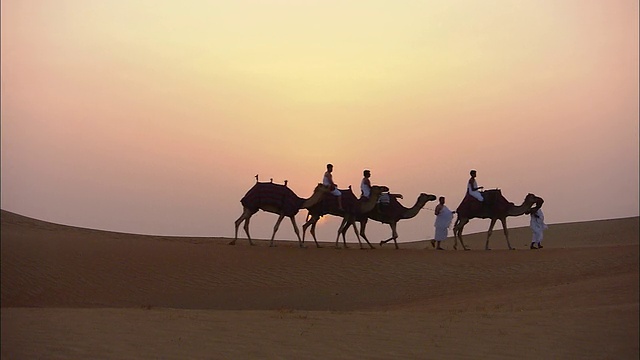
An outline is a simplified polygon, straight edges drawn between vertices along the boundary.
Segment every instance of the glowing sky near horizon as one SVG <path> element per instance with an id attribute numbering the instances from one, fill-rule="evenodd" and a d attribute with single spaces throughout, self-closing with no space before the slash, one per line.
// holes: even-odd
<path id="1" fill-rule="evenodd" d="M 334 177 L 340 187 L 353 186 L 357 194 L 363 168 L 371 168 L 373 184 L 384 184 L 405 197 L 403 204 L 410 207 L 421 192 L 446 196 L 450 209 L 461 201 L 470 168 L 478 169 L 478 183 L 488 188 L 499 187 L 509 200 L 519 204 L 529 191 L 544 197 L 547 222 L 555 223 L 638 216 L 638 106 L 638 2 L 589 0 L 491 1 L 463 0 L 443 1 L 167 1 L 3 0 L 1 4 L 1 209 L 49 221 L 85 227 L 146 234 L 209 236 L 233 236 L 233 222 L 241 213 L 240 199 L 254 183 L 254 175 L 289 185 L 299 196 L 308 197 L 330 161 L 335 166 Z M 400 241 L 430 239 L 433 235 L 433 202 L 414 218 L 399 223 Z M 259 212 L 252 221 L 252 236 L 269 239 L 276 216 Z M 318 227 L 319 239 L 333 242 L 338 221 L 330 218 Z M 370 225 L 370 240 L 387 239 L 389 227 Z M 289 223 L 283 223 L 277 238 L 296 239 Z M 470 232 L 486 230 L 487 220 L 474 220 L 468 227 Z M 528 218 L 510 218 L 511 227 L 528 225 Z M 307 212 L 301 211 L 297 219 L 300 226 Z"/>

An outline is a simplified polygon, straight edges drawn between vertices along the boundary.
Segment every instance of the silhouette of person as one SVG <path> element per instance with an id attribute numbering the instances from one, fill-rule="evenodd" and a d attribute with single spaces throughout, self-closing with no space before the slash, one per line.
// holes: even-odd
<path id="1" fill-rule="evenodd" d="M 431 242 L 432 247 L 436 247 L 437 250 L 444 250 L 441 246 L 441 241 L 446 239 L 448 235 L 448 230 L 452 223 L 453 215 L 456 211 L 451 211 L 445 204 L 445 197 L 441 196 L 439 199 L 439 203 L 436 207 L 434 212 L 436 216 L 434 224 L 435 230 L 434 238 Z M 437 248 L 435 245 L 437 242 Z"/>
<path id="2" fill-rule="evenodd" d="M 361 182 L 360 189 L 361 187 L 361 198 L 370 198 L 371 192 L 371 184 L 370 177 L 371 175 L 370 170 L 365 169 L 363 172 L 363 178 Z"/>
<path id="3" fill-rule="evenodd" d="M 477 173 L 476 170 L 471 170 L 470 173 L 470 178 L 467 185 L 467 193 L 475 198 L 481 202 L 485 201 L 484 200 L 482 193 L 478 190 L 483 190 L 483 187 L 477 185 L 476 177 Z"/>
<path id="4" fill-rule="evenodd" d="M 326 165 L 326 171 L 323 177 L 323 185 L 329 187 L 331 194 L 337 197 L 338 205 L 339 209 L 343 211 L 342 202 L 341 191 L 337 188 L 337 184 L 334 183 L 332 175 L 333 165 L 330 163 Z"/>
<path id="5" fill-rule="evenodd" d="M 530 211 L 530 227 L 532 230 L 532 241 L 529 249 L 542 249 L 543 247 L 541 243 L 543 239 L 543 233 L 548 227 L 544 220 L 544 215 L 541 208 L 535 208 Z"/>

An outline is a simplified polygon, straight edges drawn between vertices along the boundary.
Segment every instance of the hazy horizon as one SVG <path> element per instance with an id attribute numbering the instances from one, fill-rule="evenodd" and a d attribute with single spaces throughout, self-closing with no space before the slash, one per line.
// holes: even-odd
<path id="1" fill-rule="evenodd" d="M 569 0 L 525 2 L 506 1 L 320 1 L 152 1 L 10 0 L 1 2 L 1 208 L 24 216 L 67 225 L 138 234 L 233 237 L 233 222 L 243 212 L 239 201 L 260 176 L 261 181 L 285 182 L 301 197 L 309 197 L 329 162 L 334 164 L 334 178 L 341 189 L 351 185 L 357 196 L 363 169 L 371 169 L 372 181 L 404 195 L 403 205 L 411 207 L 421 192 L 444 196 L 452 210 L 462 201 L 470 169 L 477 169 L 479 186 L 501 189 L 507 200 L 520 204 L 529 191 L 543 197 L 546 220 L 552 224 L 639 216 L 638 1 Z M 399 222 L 399 242 L 432 238 L 435 202 L 429 202 L 415 218 Z M 260 212 L 251 219 L 251 237 L 269 239 L 277 216 Z M 334 241 L 339 220 L 328 216 L 318 226 L 318 240 Z M 372 244 L 390 237 L 389 227 L 375 222 L 368 226 Z M 485 231 L 489 220 L 472 220 L 465 232 Z M 296 239 L 286 218 L 276 238 Z M 527 226 L 529 220 L 526 216 L 509 219 L 509 227 Z M 305 209 L 296 216 L 299 227 L 304 223 Z M 501 232 L 494 234 L 496 244 L 503 240 Z"/>

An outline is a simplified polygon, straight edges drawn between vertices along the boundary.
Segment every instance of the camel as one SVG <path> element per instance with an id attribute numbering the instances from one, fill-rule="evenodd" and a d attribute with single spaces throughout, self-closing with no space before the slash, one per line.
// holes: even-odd
<path id="1" fill-rule="evenodd" d="M 270 247 L 274 246 L 274 238 L 280 224 L 284 217 L 289 217 L 299 242 L 299 247 L 305 247 L 301 239 L 298 227 L 295 220 L 295 216 L 301 208 L 308 209 L 322 200 L 324 194 L 329 193 L 329 188 L 319 183 L 315 188 L 312 195 L 306 199 L 298 197 L 292 190 L 288 188 L 286 179 L 284 185 L 278 184 L 272 182 L 258 182 L 258 175 L 256 175 L 256 183 L 245 195 L 241 200 L 243 207 L 243 212 L 239 218 L 235 221 L 235 237 L 228 245 L 235 245 L 238 238 L 238 229 L 240 224 L 244 222 L 244 230 L 248 238 L 250 245 L 254 245 L 249 232 L 249 228 L 250 218 L 259 210 L 261 210 L 279 215 L 278 219 L 274 227 L 273 233 L 270 242 Z"/>
<path id="2" fill-rule="evenodd" d="M 410 208 L 406 208 L 398 202 L 397 198 L 402 198 L 402 195 L 396 194 L 390 194 L 390 204 L 381 206 L 375 206 L 374 209 L 366 213 L 356 214 L 356 221 L 361 223 L 360 234 L 365 241 L 369 242 L 365 234 L 366 226 L 368 219 L 391 225 L 392 237 L 386 240 L 380 241 L 380 246 L 392 240 L 394 240 L 395 248 L 399 249 L 397 241 L 398 236 L 397 229 L 397 225 L 398 221 L 415 217 L 427 202 L 436 200 L 436 196 L 431 194 L 421 193 L 418 197 L 416 203 Z M 344 222 L 339 231 L 344 235 L 351 224 Z"/>
<path id="3" fill-rule="evenodd" d="M 457 217 L 453 229 L 455 241 L 454 247 L 457 251 L 457 244 L 459 239 L 464 250 L 470 250 L 463 244 L 462 233 L 465 225 L 473 218 L 492 219 L 487 234 L 485 250 L 490 250 L 489 245 L 489 240 L 492 234 L 493 228 L 498 219 L 501 221 L 507 244 L 510 250 L 515 250 L 510 244 L 506 219 L 509 216 L 519 216 L 528 213 L 534 205 L 538 207 L 542 205 L 543 199 L 531 193 L 527 194 L 522 204 L 517 206 L 512 203 L 507 201 L 502 195 L 500 189 L 492 189 L 483 191 L 484 202 L 480 202 L 476 199 L 467 194 L 459 206 L 456 211 Z"/>
<path id="4" fill-rule="evenodd" d="M 383 192 L 389 191 L 388 187 L 375 185 L 371 187 L 371 196 L 368 198 L 357 199 L 350 186 L 347 190 L 340 190 L 342 193 L 342 203 L 344 210 L 340 210 L 333 195 L 325 195 L 325 200 L 309 208 L 308 212 L 307 220 L 302 227 L 303 231 L 302 242 L 304 243 L 305 239 L 306 229 L 311 226 L 310 232 L 317 247 L 321 247 L 317 241 L 315 230 L 316 225 L 321 217 L 327 214 L 342 217 L 344 222 L 355 223 L 355 214 L 369 212 L 375 207 L 378 199 Z M 354 231 L 358 240 L 361 249 L 363 249 L 363 245 L 354 223 Z M 343 237 L 344 248 L 348 248 L 344 234 Z M 370 242 L 366 240 L 370 248 L 374 248 Z M 337 233 L 339 238 L 340 232 Z"/>

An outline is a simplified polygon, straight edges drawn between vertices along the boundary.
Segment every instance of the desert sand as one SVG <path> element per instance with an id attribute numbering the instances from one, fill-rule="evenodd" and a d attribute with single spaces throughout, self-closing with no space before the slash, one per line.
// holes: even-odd
<path id="1" fill-rule="evenodd" d="M 58 225 L 1 211 L 1 359 L 463 359 L 639 359 L 639 217 L 551 225 L 545 233 L 544 249 L 528 250 L 531 233 L 528 228 L 510 229 L 510 239 L 517 250 L 508 251 L 502 231 L 495 231 L 491 239 L 492 252 L 483 250 L 485 233 L 465 235 L 465 240 L 471 251 L 452 250 L 453 238 L 442 243 L 448 251 L 435 251 L 427 241 L 402 242 L 398 251 L 390 244 L 371 250 L 360 250 L 357 243 L 349 243 L 350 249 L 335 249 L 329 238 L 318 250 L 311 241 L 307 249 L 299 249 L 296 242 L 279 241 L 273 249 L 263 240 L 250 247 L 246 238 L 231 247 L 227 238 L 169 237 L 128 234 Z M 371 233 L 368 237 L 375 243 L 387 235 Z"/>

